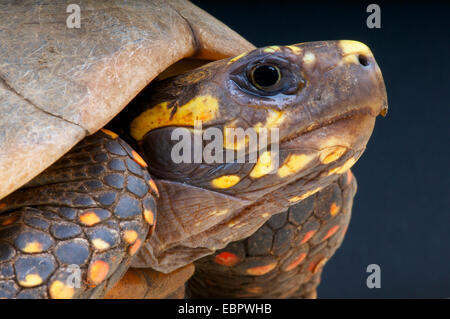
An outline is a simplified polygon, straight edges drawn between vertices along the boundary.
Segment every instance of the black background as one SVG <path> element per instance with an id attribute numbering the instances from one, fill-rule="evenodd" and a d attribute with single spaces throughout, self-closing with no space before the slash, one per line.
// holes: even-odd
<path id="1" fill-rule="evenodd" d="M 450 151 L 449 147 L 450 129 L 449 77 L 450 69 L 450 3 L 426 1 L 427 5 L 416 2 L 374 2 L 381 6 L 381 29 L 368 29 L 366 7 L 371 2 L 341 1 L 326 2 L 274 1 L 192 1 L 258 46 L 290 44 L 309 41 L 349 39 L 362 41 L 371 48 L 383 73 L 388 92 L 389 112 L 386 118 L 379 118 L 366 151 L 353 169 L 358 181 L 358 191 L 354 203 L 352 221 L 343 244 L 325 268 L 319 291 L 320 298 L 450 298 Z M 381 268 L 381 289 L 368 289 L 366 285 L 366 267 L 370 264 L 379 264 Z"/>

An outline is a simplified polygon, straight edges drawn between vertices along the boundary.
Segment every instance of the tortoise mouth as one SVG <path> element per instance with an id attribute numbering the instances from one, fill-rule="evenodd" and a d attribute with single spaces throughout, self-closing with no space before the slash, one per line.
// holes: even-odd
<path id="1" fill-rule="evenodd" d="M 375 118 L 376 116 L 373 111 L 370 107 L 365 107 L 363 108 L 357 109 L 346 112 L 334 117 L 313 124 L 281 139 L 280 144 L 288 143 L 293 142 L 297 139 L 302 137 L 310 133 L 313 134 L 313 132 L 332 125 L 337 123 L 346 121 L 350 123 L 356 118 L 363 116 L 371 117 Z"/>

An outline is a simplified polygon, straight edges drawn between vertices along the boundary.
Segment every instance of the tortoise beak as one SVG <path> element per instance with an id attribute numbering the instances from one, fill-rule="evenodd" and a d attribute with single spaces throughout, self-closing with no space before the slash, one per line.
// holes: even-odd
<path id="1" fill-rule="evenodd" d="M 347 40 L 342 40 L 337 42 L 341 50 L 342 58 L 342 63 L 352 63 L 359 64 L 363 72 L 368 72 L 374 84 L 373 87 L 377 91 L 371 93 L 376 96 L 379 103 L 374 104 L 372 107 L 374 114 L 380 115 L 384 117 L 387 115 L 388 110 L 387 95 L 384 80 L 380 69 L 369 47 L 362 43 L 357 41 Z"/>

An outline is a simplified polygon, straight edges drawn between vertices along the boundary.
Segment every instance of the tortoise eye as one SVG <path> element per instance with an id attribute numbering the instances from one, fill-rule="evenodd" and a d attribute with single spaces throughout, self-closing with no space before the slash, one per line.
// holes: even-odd
<path id="1" fill-rule="evenodd" d="M 266 64 L 264 65 L 260 65 L 253 67 L 250 71 L 249 77 L 252 84 L 256 87 L 261 90 L 265 90 L 270 89 L 275 86 L 280 82 L 281 78 L 281 73 L 278 67 L 271 65 Z"/>

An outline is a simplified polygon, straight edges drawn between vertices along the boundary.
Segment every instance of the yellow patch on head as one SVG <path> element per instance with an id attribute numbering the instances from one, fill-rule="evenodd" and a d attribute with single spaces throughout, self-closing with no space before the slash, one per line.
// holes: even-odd
<path id="1" fill-rule="evenodd" d="M 263 50 L 264 53 L 273 53 L 278 51 L 282 51 L 281 50 L 279 46 L 271 46 L 267 47 L 264 49 Z"/>
<path id="2" fill-rule="evenodd" d="M 371 55 L 370 49 L 364 44 L 360 42 L 356 41 L 348 40 L 340 40 L 338 46 L 341 48 L 343 56 L 341 63 L 348 64 L 359 64 L 358 54 L 366 54 Z"/>
<path id="3" fill-rule="evenodd" d="M 300 55 L 302 51 L 303 50 L 298 47 L 294 45 L 289 45 L 285 47 L 289 48 L 294 54 L 299 55 Z"/>
<path id="4" fill-rule="evenodd" d="M 279 128 L 284 121 L 286 117 L 285 113 L 284 112 L 268 109 L 268 112 L 266 121 L 264 125 L 261 123 L 257 123 L 254 127 L 257 133 L 259 133 L 261 128 L 268 128 L 266 129 L 273 128 Z"/>
<path id="5" fill-rule="evenodd" d="M 359 61 L 357 56 L 355 55 L 347 55 L 342 58 L 342 63 L 349 64 L 359 64 Z"/>
<path id="6" fill-rule="evenodd" d="M 336 146 L 334 147 L 330 147 L 325 149 L 321 151 L 320 155 L 320 159 L 321 163 L 326 164 L 330 163 L 337 160 L 338 159 L 346 152 L 347 148 L 340 146 Z"/>
<path id="7" fill-rule="evenodd" d="M 218 188 L 224 189 L 225 188 L 229 188 L 235 185 L 240 181 L 240 177 L 236 175 L 226 175 L 213 179 L 211 183 L 213 187 Z"/>
<path id="8" fill-rule="evenodd" d="M 272 172 L 275 167 L 274 166 L 272 155 L 270 151 L 265 151 L 264 153 L 259 156 L 257 162 L 250 173 L 250 177 L 253 178 L 259 178 Z"/>
<path id="9" fill-rule="evenodd" d="M 303 62 L 306 64 L 311 64 L 315 62 L 316 61 L 316 57 L 313 53 L 309 52 L 308 52 L 304 55 L 303 60 Z"/>
<path id="10" fill-rule="evenodd" d="M 370 49 L 364 44 L 360 42 L 351 40 L 342 40 L 340 41 L 339 41 L 338 45 L 341 49 L 343 54 L 345 55 L 355 53 L 363 53 L 370 52 Z"/>
<path id="11" fill-rule="evenodd" d="M 279 177 L 283 178 L 290 175 L 294 174 L 305 168 L 316 156 L 315 155 L 299 154 L 292 154 L 287 157 L 287 158 L 281 167 L 279 168 L 277 173 Z"/>
<path id="12" fill-rule="evenodd" d="M 229 60 L 227 64 L 231 64 L 243 57 L 248 53 L 246 52 L 243 53 Z"/>
<path id="13" fill-rule="evenodd" d="M 224 141 L 223 146 L 225 149 L 236 150 L 240 150 L 248 145 L 251 140 L 253 144 L 257 142 L 257 136 L 255 132 L 253 132 L 253 141 L 250 134 L 252 134 L 252 130 L 240 128 L 237 128 L 236 121 L 234 121 L 224 126 L 223 132 L 224 136 Z M 239 133 L 241 129 L 243 134 Z"/>
<path id="14" fill-rule="evenodd" d="M 283 122 L 284 122 L 285 118 L 285 114 L 284 112 L 276 111 L 269 109 L 268 111 L 268 115 L 267 120 L 265 126 L 267 128 L 271 128 L 278 127 L 278 129 Z"/>
<path id="15" fill-rule="evenodd" d="M 289 202 L 294 203 L 304 199 L 314 194 L 320 190 L 322 189 L 322 187 L 318 187 L 318 188 L 308 191 L 302 195 L 298 196 L 295 196 L 289 199 Z"/>
<path id="16" fill-rule="evenodd" d="M 214 119 L 218 116 L 219 106 L 218 99 L 212 96 L 207 95 L 203 96 L 197 96 L 195 97 L 185 104 L 177 107 L 177 111 L 172 115 L 173 108 L 168 108 L 168 102 L 163 102 L 143 112 L 132 121 L 130 125 L 130 133 L 133 138 L 138 141 L 141 140 L 146 133 L 154 129 L 167 126 L 193 126 L 196 120 L 204 122 L 207 122 Z"/>
<path id="17" fill-rule="evenodd" d="M 41 243 L 37 242 L 30 242 L 26 244 L 26 245 L 22 250 L 23 252 L 28 253 L 35 253 L 42 252 L 43 248 Z"/>
<path id="18" fill-rule="evenodd" d="M 56 281 L 52 282 L 49 288 L 50 297 L 53 299 L 71 299 L 74 295 L 75 291 L 74 288 L 69 286 L 58 280 L 54 280 Z"/>
<path id="19" fill-rule="evenodd" d="M 21 281 L 19 281 L 19 284 L 24 287 L 34 287 L 39 285 L 42 284 L 43 281 L 41 277 L 37 274 L 28 274 L 27 276 L 26 274 L 25 280 Z"/>
<path id="20" fill-rule="evenodd" d="M 342 165 L 338 167 L 336 167 L 330 170 L 327 174 L 327 175 L 338 174 L 343 174 L 355 164 L 357 160 L 353 157 L 351 158 L 350 158 Z"/>

